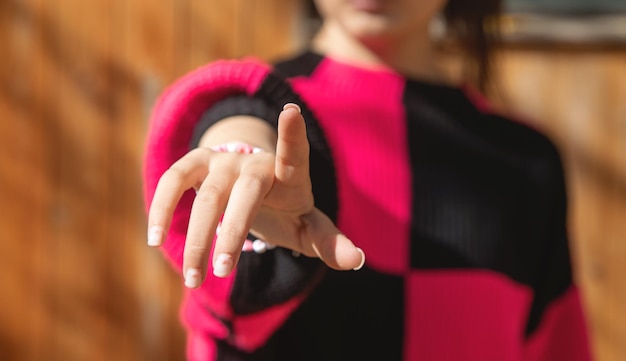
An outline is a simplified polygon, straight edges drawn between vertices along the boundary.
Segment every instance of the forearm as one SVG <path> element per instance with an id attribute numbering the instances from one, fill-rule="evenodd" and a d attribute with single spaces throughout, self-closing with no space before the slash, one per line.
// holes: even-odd
<path id="1" fill-rule="evenodd" d="M 262 119 L 252 116 L 231 116 L 216 123 L 207 129 L 203 134 L 199 142 L 199 147 L 211 147 L 230 142 L 239 142 L 263 149 L 264 151 L 275 152 L 277 137 L 276 131 L 272 126 Z"/>

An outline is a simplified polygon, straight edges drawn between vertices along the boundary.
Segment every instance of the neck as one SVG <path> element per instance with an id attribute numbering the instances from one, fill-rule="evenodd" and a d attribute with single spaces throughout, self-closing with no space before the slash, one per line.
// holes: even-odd
<path id="1" fill-rule="evenodd" d="M 327 56 L 343 62 L 366 68 L 388 68 L 409 77 L 440 83 L 451 83 L 450 79 L 442 64 L 440 56 L 430 37 L 428 29 L 423 29 L 404 36 L 372 37 L 365 39 L 357 39 L 349 36 L 336 25 L 332 23 L 325 23 L 313 40 L 313 49 Z"/>

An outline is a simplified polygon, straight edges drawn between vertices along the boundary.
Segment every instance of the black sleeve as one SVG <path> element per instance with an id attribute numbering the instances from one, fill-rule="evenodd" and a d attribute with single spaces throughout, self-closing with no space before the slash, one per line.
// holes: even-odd
<path id="1" fill-rule="evenodd" d="M 202 136 L 212 125 L 221 120 L 228 117 L 237 115 L 252 116 L 260 118 L 272 123 L 276 121 L 281 110 L 271 106 L 264 99 L 243 95 L 238 95 L 226 98 L 216 103 L 210 108 L 204 112 L 194 129 L 190 144 L 190 149 L 196 148 Z"/>

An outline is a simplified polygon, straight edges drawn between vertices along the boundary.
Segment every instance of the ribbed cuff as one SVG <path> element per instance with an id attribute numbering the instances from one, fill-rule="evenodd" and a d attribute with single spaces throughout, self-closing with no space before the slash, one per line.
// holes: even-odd
<path id="1" fill-rule="evenodd" d="M 203 113 L 200 119 L 195 126 L 190 143 L 190 150 L 198 147 L 201 137 L 211 126 L 219 121 L 228 117 L 237 115 L 258 117 L 267 121 L 271 124 L 275 124 L 281 109 L 276 109 L 268 104 L 263 99 L 252 97 L 245 95 L 236 95 L 224 99 L 216 103 Z"/>

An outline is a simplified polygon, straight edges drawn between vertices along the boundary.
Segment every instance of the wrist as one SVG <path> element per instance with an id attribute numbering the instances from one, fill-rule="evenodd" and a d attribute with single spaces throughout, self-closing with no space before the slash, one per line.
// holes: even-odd
<path id="1" fill-rule="evenodd" d="M 221 120 L 208 129 L 202 136 L 198 144 L 199 147 L 211 148 L 230 143 L 240 143 L 249 145 L 271 153 L 275 152 L 277 137 L 276 130 L 266 122 L 258 118 L 247 116 L 235 116 Z"/>

